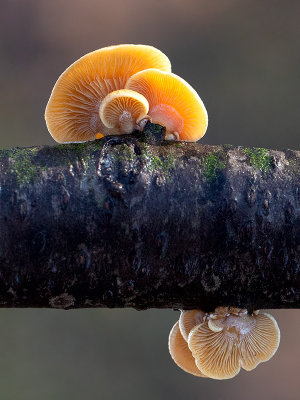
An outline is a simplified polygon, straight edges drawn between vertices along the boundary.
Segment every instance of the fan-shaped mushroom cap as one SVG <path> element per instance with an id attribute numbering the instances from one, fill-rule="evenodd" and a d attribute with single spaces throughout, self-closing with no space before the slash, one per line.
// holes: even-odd
<path id="1" fill-rule="evenodd" d="M 182 311 L 180 316 L 179 323 L 180 331 L 183 337 L 186 341 L 188 340 L 188 336 L 191 330 L 197 325 L 203 322 L 203 318 L 205 314 L 203 311 L 199 310 L 184 310 L 186 311 Z"/>
<path id="2" fill-rule="evenodd" d="M 268 314 L 256 314 L 251 315 L 245 314 L 244 309 L 239 312 L 234 309 L 232 314 L 220 310 L 220 314 L 213 313 L 211 318 L 193 328 L 188 337 L 188 345 L 196 361 L 196 364 L 200 371 L 210 378 L 219 379 L 226 379 L 231 378 L 238 374 L 241 367 L 247 370 L 252 370 L 261 362 L 266 361 L 274 355 L 278 347 L 280 339 L 280 332 L 277 324 L 274 318 Z"/>
<path id="3" fill-rule="evenodd" d="M 182 336 L 179 327 L 179 322 L 177 321 L 171 330 L 169 337 L 169 351 L 171 356 L 176 364 L 182 369 L 187 372 L 196 376 L 205 377 L 198 369 L 195 363 L 195 360 L 189 348 L 187 343 Z"/>
<path id="4" fill-rule="evenodd" d="M 196 141 L 200 139 L 205 133 L 207 128 L 208 120 L 207 112 L 202 101 L 196 92 L 190 85 L 177 75 L 155 69 L 149 69 L 137 73 L 129 78 L 126 84 L 126 88 L 137 91 L 145 96 L 149 103 L 149 115 L 153 122 L 166 127 L 166 138 L 173 135 L 174 139 L 179 135 L 179 140 Z"/>
<path id="5" fill-rule="evenodd" d="M 136 129 L 136 124 L 147 115 L 149 108 L 148 102 L 144 96 L 134 91 L 125 89 L 121 89 L 110 93 L 104 98 L 100 106 L 100 119 L 107 128 L 110 128 L 122 134 L 128 134 L 132 132 Z"/>
<path id="6" fill-rule="evenodd" d="M 236 336 L 229 331 L 214 332 L 209 329 L 207 321 L 193 328 L 189 335 L 188 344 L 194 358 L 197 366 L 200 371 L 207 376 L 214 379 L 226 379 L 231 378 L 238 374 L 240 370 L 240 364 L 239 349 L 235 342 Z"/>
<path id="7" fill-rule="evenodd" d="M 83 56 L 64 71 L 57 81 L 54 87 L 46 108 L 45 117 L 48 130 L 55 140 L 59 142 L 78 142 L 90 140 L 94 140 L 97 133 L 107 134 L 111 133 L 101 122 L 99 116 L 99 108 L 102 100 L 110 92 L 124 88 L 127 80 L 131 75 L 148 68 L 156 68 L 171 72 L 170 60 L 160 51 L 149 45 L 125 45 L 111 46 L 94 51 Z"/>
<path id="8" fill-rule="evenodd" d="M 267 361 L 274 355 L 278 348 L 280 341 L 280 331 L 277 323 L 273 316 L 266 313 L 255 315 L 254 316 L 256 324 L 252 332 L 242 338 L 241 345 L 241 361 L 242 368 L 249 371 L 253 369 L 261 362 Z"/>

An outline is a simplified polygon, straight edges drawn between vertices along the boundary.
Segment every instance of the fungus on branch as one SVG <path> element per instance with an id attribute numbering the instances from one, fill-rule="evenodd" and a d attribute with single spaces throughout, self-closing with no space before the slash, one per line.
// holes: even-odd
<path id="1" fill-rule="evenodd" d="M 179 328 L 179 321 L 177 321 L 171 330 L 169 337 L 169 351 L 172 358 L 177 365 L 186 372 L 187 372 L 196 376 L 205 377 L 205 375 L 196 367 L 195 360 L 190 350 L 186 341 L 183 337 Z"/>
<path id="2" fill-rule="evenodd" d="M 104 135 L 113 133 L 101 121 L 99 115 L 99 108 L 104 97 L 111 92 L 124 88 L 129 76 L 148 68 L 156 68 L 170 72 L 171 66 L 169 59 L 159 50 L 151 46 L 126 44 L 103 48 L 87 54 L 82 57 L 65 70 L 58 79 L 54 87 L 45 111 L 46 124 L 50 133 L 57 142 L 81 142 L 95 139 L 99 133 Z"/>
<path id="3" fill-rule="evenodd" d="M 167 72 L 156 69 L 149 69 L 139 72 L 131 76 L 127 82 L 125 88 L 139 92 L 145 96 L 149 103 L 149 115 L 154 123 L 158 124 L 166 128 L 166 132 L 165 139 L 172 140 L 197 141 L 205 134 L 208 123 L 208 118 L 206 109 L 202 101 L 196 91 L 184 80 L 178 76 L 168 71 Z"/>
<path id="4" fill-rule="evenodd" d="M 253 369 L 261 362 L 269 360 L 275 353 L 279 345 L 280 337 L 280 332 L 277 324 L 274 318 L 268 314 L 255 312 L 253 315 L 249 315 L 246 310 L 233 309 L 220 307 L 213 313 L 208 315 L 204 318 L 204 322 L 199 324 L 192 329 L 188 338 L 188 345 L 192 353 L 198 368 L 202 373 L 211 378 L 216 379 L 227 379 L 236 376 L 242 368 L 249 371 Z"/>
<path id="5" fill-rule="evenodd" d="M 188 342 L 188 337 L 191 330 L 197 325 L 203 322 L 203 317 L 204 319 L 205 314 L 203 311 L 199 310 L 182 310 L 181 313 L 179 320 L 179 325 L 181 333 L 186 342 L 187 340 Z"/>
<path id="6" fill-rule="evenodd" d="M 138 124 L 146 117 L 149 109 L 149 105 L 147 99 L 142 95 L 132 90 L 122 89 L 123 90 L 114 91 L 108 94 L 103 100 L 100 106 L 100 118 L 103 124 L 108 128 L 112 130 L 111 133 L 116 134 L 130 134 L 136 129 Z"/>

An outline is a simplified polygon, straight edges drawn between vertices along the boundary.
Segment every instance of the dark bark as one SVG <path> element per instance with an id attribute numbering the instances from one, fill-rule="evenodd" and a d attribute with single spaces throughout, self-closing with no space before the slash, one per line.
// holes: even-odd
<path id="1" fill-rule="evenodd" d="M 249 309 L 270 308 L 300 308 L 300 152 L 288 150 L 276 151 L 228 146 L 213 146 L 191 143 L 154 143 L 161 133 L 160 127 L 149 124 L 145 133 L 147 144 L 132 136 L 107 138 L 92 143 L 25 149 L 1 150 L 0 155 L 0 306 L 5 307 L 41 307 L 74 308 L 82 307 L 191 308 L 213 309 L 219 305 L 241 306 Z"/>

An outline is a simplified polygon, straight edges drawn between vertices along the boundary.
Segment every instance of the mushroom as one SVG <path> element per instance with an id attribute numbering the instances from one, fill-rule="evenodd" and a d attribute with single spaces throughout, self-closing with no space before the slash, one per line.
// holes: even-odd
<path id="1" fill-rule="evenodd" d="M 185 341 L 188 341 L 188 336 L 191 330 L 197 325 L 203 322 L 203 317 L 204 319 L 205 314 L 203 311 L 199 310 L 187 310 L 185 311 L 181 311 L 181 314 L 179 319 L 179 323 L 180 331 Z"/>
<path id="2" fill-rule="evenodd" d="M 153 122 L 166 127 L 165 140 L 173 140 L 198 141 L 205 133 L 207 128 L 208 120 L 207 112 L 202 101 L 194 89 L 188 83 L 178 76 L 168 71 L 167 72 L 152 68 L 136 73 L 129 78 L 125 86 L 128 89 L 136 91 L 145 96 L 149 103 L 149 115 Z"/>
<path id="3" fill-rule="evenodd" d="M 151 46 L 126 44 L 103 48 L 86 54 L 66 69 L 58 79 L 53 89 L 45 111 L 45 116 L 47 127 L 50 133 L 57 142 L 80 142 L 95 139 L 97 134 L 112 134 L 111 130 L 102 123 L 99 116 L 99 108 L 104 97 L 112 91 L 123 89 L 129 77 L 138 72 L 148 68 L 156 68 L 171 72 L 171 65 L 169 59 L 159 50 Z"/>
<path id="4" fill-rule="evenodd" d="M 195 363 L 195 360 L 190 350 L 186 341 L 181 334 L 179 327 L 179 321 L 177 321 L 171 330 L 169 337 L 169 342 L 168 342 L 170 354 L 176 364 L 182 369 L 187 372 L 196 376 L 205 377 L 202 373 L 197 367 Z"/>
<path id="5" fill-rule="evenodd" d="M 192 329 L 188 338 L 188 344 L 199 370 L 208 377 L 216 379 L 226 379 L 231 378 L 238 374 L 241 367 L 249 371 L 253 369 L 261 362 L 269 360 L 275 353 L 279 345 L 280 337 L 280 332 L 277 324 L 274 318 L 270 314 L 254 312 L 251 316 L 245 310 L 233 309 L 220 307 L 213 313 L 207 315 L 204 322 L 199 324 Z"/>
<path id="6" fill-rule="evenodd" d="M 110 93 L 102 100 L 99 112 L 101 121 L 106 127 L 114 130 L 114 133 L 128 134 L 134 131 L 139 123 L 145 118 L 149 109 L 149 105 L 147 99 L 141 94 L 131 90 L 121 89 Z"/>

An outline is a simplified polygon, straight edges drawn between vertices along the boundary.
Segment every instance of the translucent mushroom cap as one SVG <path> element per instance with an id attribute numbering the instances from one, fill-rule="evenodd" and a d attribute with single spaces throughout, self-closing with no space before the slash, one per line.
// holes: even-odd
<path id="1" fill-rule="evenodd" d="M 171 356 L 176 364 L 182 369 L 186 372 L 201 377 L 205 377 L 197 367 L 195 363 L 195 360 L 189 348 L 187 343 L 181 334 L 179 327 L 179 322 L 177 321 L 171 330 L 169 337 L 169 351 Z"/>
<path id="2" fill-rule="evenodd" d="M 47 127 L 50 133 L 57 142 L 80 142 L 95 139 L 97 133 L 108 134 L 109 130 L 101 123 L 99 115 L 99 108 L 102 100 L 110 92 L 124 88 L 127 80 L 131 75 L 148 68 L 156 68 L 166 71 L 171 71 L 171 65 L 169 59 L 159 50 L 151 46 L 124 44 L 100 49 L 87 54 L 82 57 L 65 70 L 58 79 L 53 89 L 45 111 L 45 116 Z"/>
<path id="3" fill-rule="evenodd" d="M 204 311 L 198 310 L 184 310 L 186 311 L 182 311 L 180 316 L 179 323 L 180 330 L 183 337 L 186 341 L 188 340 L 188 336 L 191 330 L 197 325 L 203 322 L 203 318 L 205 315 Z"/>
<path id="4" fill-rule="evenodd" d="M 131 90 L 121 89 L 110 93 L 104 98 L 100 106 L 100 119 L 107 128 L 115 129 L 116 132 L 121 133 L 131 133 L 135 128 L 137 123 L 146 116 L 149 108 L 148 100 L 141 94 Z"/>
<path id="5" fill-rule="evenodd" d="M 215 312 L 204 322 L 193 328 L 190 333 L 188 339 L 188 345 L 195 359 L 196 364 L 200 371 L 210 378 L 219 379 L 226 379 L 231 378 L 238 374 L 241 367 L 248 371 L 253 369 L 261 362 L 269 360 L 275 353 L 279 345 L 280 337 L 280 332 L 277 324 L 274 318 L 267 313 L 249 315 L 244 312 L 231 314 L 222 312 L 219 314 Z"/>
<path id="6" fill-rule="evenodd" d="M 206 109 L 202 101 L 197 93 L 188 83 L 178 76 L 170 72 L 166 72 L 156 69 L 149 69 L 137 73 L 130 78 L 126 84 L 126 89 L 134 90 L 140 93 L 146 97 L 149 103 L 149 115 L 153 122 L 166 127 L 166 135 L 174 134 L 178 135 L 179 140 L 192 141 L 197 141 L 205 134 L 208 123 L 208 118 Z"/>

